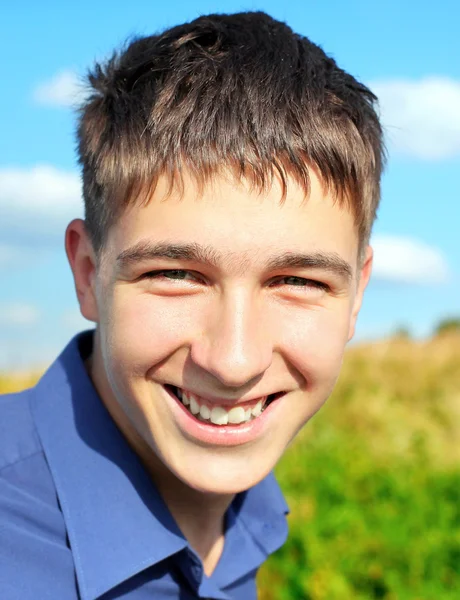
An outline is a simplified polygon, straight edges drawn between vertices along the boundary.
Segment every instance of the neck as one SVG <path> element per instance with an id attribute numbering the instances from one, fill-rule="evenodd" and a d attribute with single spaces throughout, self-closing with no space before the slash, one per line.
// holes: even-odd
<path id="1" fill-rule="evenodd" d="M 202 559 L 205 573 L 210 576 L 216 566 L 222 553 L 224 544 L 225 514 L 233 499 L 234 495 L 221 495 L 205 493 L 192 489 L 175 477 L 167 468 L 160 476 L 156 468 L 154 473 L 147 467 L 174 519 L 191 546 Z"/>

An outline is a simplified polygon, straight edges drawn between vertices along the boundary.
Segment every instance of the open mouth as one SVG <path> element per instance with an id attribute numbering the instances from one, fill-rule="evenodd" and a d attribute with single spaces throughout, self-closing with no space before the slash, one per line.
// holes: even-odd
<path id="1" fill-rule="evenodd" d="M 193 417 L 199 421 L 208 423 L 217 426 L 238 425 L 247 423 L 256 419 L 265 411 L 272 402 L 284 395 L 284 392 L 277 393 L 255 399 L 251 401 L 230 406 L 223 406 L 216 403 L 212 403 L 194 394 L 180 388 L 169 385 L 165 385 L 168 390 L 188 411 Z"/>

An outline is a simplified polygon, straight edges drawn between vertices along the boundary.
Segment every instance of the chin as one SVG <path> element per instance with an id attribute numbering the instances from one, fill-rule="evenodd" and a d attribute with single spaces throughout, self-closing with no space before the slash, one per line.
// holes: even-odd
<path id="1" fill-rule="evenodd" d="M 234 495 L 247 490 L 253 487 L 263 479 L 266 474 L 262 476 L 242 477 L 238 475 L 234 477 L 225 474 L 221 474 L 218 478 L 211 479 L 208 477 L 181 478 L 184 484 L 198 492 L 211 495 Z"/>
<path id="2" fill-rule="evenodd" d="M 245 452 L 239 452 L 234 449 L 230 450 L 231 456 L 223 454 L 219 449 L 208 449 L 195 468 L 182 464 L 177 468 L 170 469 L 184 484 L 198 492 L 206 494 L 227 495 L 233 495 L 248 490 L 257 484 L 267 476 L 276 464 L 276 460 L 260 460 L 260 457 L 252 456 L 249 460 Z"/>

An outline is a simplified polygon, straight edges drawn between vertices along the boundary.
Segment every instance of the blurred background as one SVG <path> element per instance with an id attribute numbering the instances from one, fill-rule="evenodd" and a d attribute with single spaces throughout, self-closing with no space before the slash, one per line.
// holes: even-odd
<path id="1" fill-rule="evenodd" d="M 81 77 L 94 60 L 104 58 L 134 34 L 148 35 L 206 13 L 264 10 L 322 46 L 344 68 L 371 87 L 379 97 L 389 155 L 381 207 L 372 240 L 375 252 L 375 268 L 360 317 L 356 337 L 346 355 L 343 372 L 333 397 L 296 440 L 276 470 L 291 508 L 289 541 L 259 573 L 261 600 L 281 599 L 334 600 L 380 598 L 395 600 L 459 599 L 460 595 L 460 40 L 460 4 L 455 0 L 426 1 L 302 0 L 205 0 L 158 2 L 154 0 L 57 2 L 25 0 L 0 7 L 0 312 L 0 392 L 29 386 L 75 333 L 91 325 L 80 316 L 63 248 L 63 232 L 69 219 L 82 215 L 79 174 L 74 151 L 75 106 L 82 97 Z"/>

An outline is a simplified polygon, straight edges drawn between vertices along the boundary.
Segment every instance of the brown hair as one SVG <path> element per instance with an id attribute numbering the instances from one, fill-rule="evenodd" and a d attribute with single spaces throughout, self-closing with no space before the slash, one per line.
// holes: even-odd
<path id="1" fill-rule="evenodd" d="M 180 182 L 183 169 L 187 169 L 201 186 L 220 169 L 231 167 L 239 177 L 247 178 L 260 189 L 266 189 L 276 175 L 281 178 L 285 194 L 288 174 L 309 191 L 309 168 L 315 166 L 328 189 L 332 189 L 340 202 L 346 203 L 353 212 L 361 246 L 368 241 L 380 198 L 380 178 L 384 161 L 382 130 L 375 109 L 376 98 L 370 90 L 336 65 L 335 61 L 305 37 L 296 34 L 286 25 L 261 12 L 228 15 L 209 15 L 171 29 L 159 35 L 134 39 L 122 52 L 116 53 L 104 64 L 97 64 L 87 77 L 92 93 L 81 108 L 78 130 L 79 159 L 82 166 L 86 226 L 96 251 L 103 246 L 109 227 L 143 189 L 153 190 L 160 175 L 167 174 L 173 186 Z"/>

